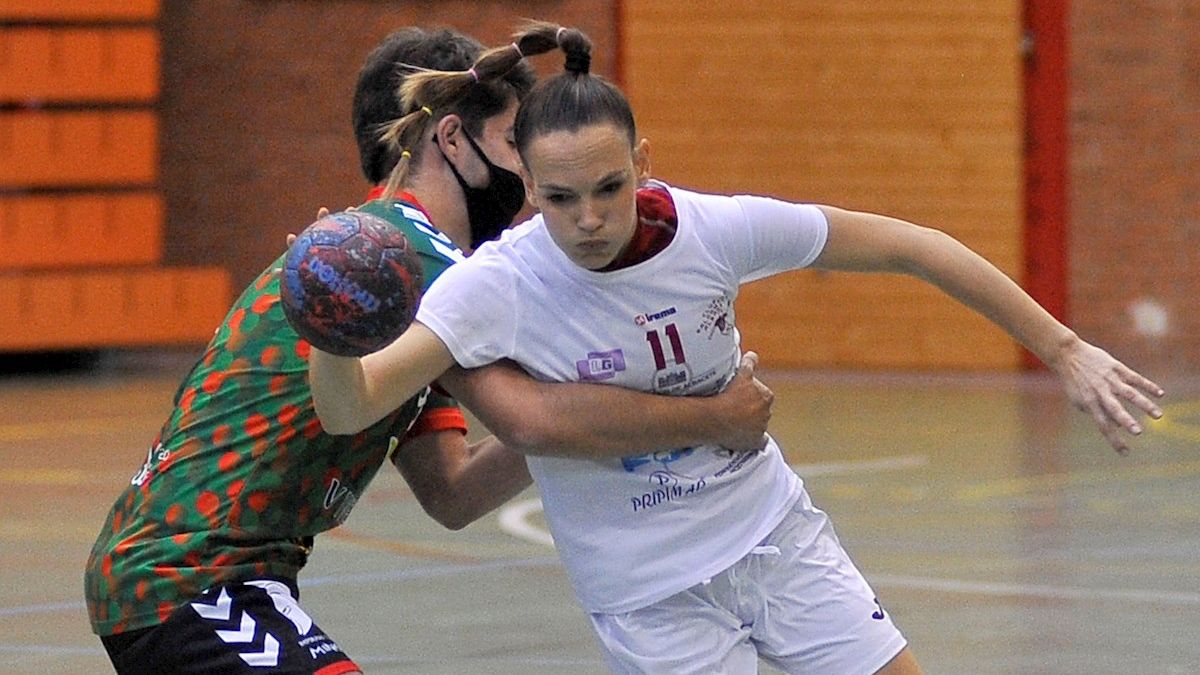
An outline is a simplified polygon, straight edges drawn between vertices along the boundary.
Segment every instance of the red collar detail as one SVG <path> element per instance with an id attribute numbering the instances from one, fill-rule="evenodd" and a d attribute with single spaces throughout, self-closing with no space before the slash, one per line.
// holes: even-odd
<path id="1" fill-rule="evenodd" d="M 396 199 L 412 206 L 421 211 L 432 224 L 432 219 L 430 215 L 416 197 L 412 194 L 406 191 L 398 191 L 395 195 Z M 384 198 L 386 191 L 386 186 L 382 185 L 376 185 L 369 190 L 365 201 L 372 201 Z"/>
<path id="2" fill-rule="evenodd" d="M 678 225 L 677 213 L 669 192 L 663 188 L 655 186 L 637 189 L 637 202 L 638 222 L 631 240 L 613 262 L 598 271 L 611 271 L 635 265 L 649 259 L 667 247 L 673 239 Z"/>

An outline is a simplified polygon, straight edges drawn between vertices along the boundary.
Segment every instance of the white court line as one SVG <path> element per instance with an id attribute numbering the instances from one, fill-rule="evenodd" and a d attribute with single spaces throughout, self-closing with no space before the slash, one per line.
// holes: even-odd
<path id="1" fill-rule="evenodd" d="M 934 578 L 884 574 L 871 574 L 868 580 L 873 586 L 910 589 L 950 593 L 1060 600 L 1105 601 L 1171 605 L 1200 606 L 1200 593 L 1185 591 L 1166 591 L 1135 589 L 1097 589 Z M 513 504 L 512 519 L 520 518 L 518 527 L 507 530 L 510 534 L 537 543 L 552 544 L 549 534 L 523 520 L 525 516 L 541 509 L 541 502 L 536 498 Z"/>
<path id="2" fill-rule="evenodd" d="M 873 574 L 871 581 L 880 586 L 926 590 L 938 592 L 1069 600 L 1097 600 L 1176 605 L 1200 605 L 1200 593 L 1128 589 L 1095 589 L 1014 584 L 880 574 Z M 499 560 L 476 563 L 394 570 L 369 573 L 332 575 L 302 579 L 300 587 L 414 579 L 506 569 L 558 565 L 557 557 L 543 557 L 512 560 Z M 527 522 L 528 515 L 542 510 L 541 500 L 535 498 L 505 505 L 499 515 L 501 529 L 513 536 L 540 545 L 552 547 L 553 543 L 549 533 Z M 793 466 L 797 471 L 808 476 L 908 468 L 927 464 L 925 456 L 901 456 L 861 462 L 843 462 Z M 82 602 L 61 602 L 0 608 L 0 617 L 82 610 L 86 605 Z"/>
<path id="3" fill-rule="evenodd" d="M 921 455 L 904 455 L 870 460 L 834 462 L 792 465 L 793 469 L 802 477 L 806 477 L 907 469 L 927 465 L 928 457 Z M 553 540 L 548 532 L 528 522 L 527 518 L 530 514 L 541 511 L 543 507 L 540 499 L 534 498 L 504 505 L 499 513 L 499 523 L 501 530 L 519 539 L 546 546 L 553 547 Z"/>
<path id="4" fill-rule="evenodd" d="M 11 607 L 0 607 L 0 618 L 28 614 L 36 614 L 51 613 L 61 611 L 74 611 L 81 610 L 86 608 L 86 604 L 81 601 L 76 601 L 72 602 L 63 602 Z"/>
<path id="5" fill-rule="evenodd" d="M 532 513 L 543 511 L 543 505 L 539 497 L 511 503 L 502 508 L 499 514 L 499 525 L 501 530 L 519 539 L 550 547 L 554 546 L 552 537 L 548 532 L 537 527 L 527 521 L 526 517 Z"/>
<path id="6" fill-rule="evenodd" d="M 70 655 L 89 656 L 106 653 L 99 643 L 93 647 L 81 647 L 50 645 L 42 645 L 30 644 L 26 645 L 0 644 L 0 653 L 13 654 L 22 654 L 38 656 L 65 656 Z"/>
<path id="7" fill-rule="evenodd" d="M 298 584 L 301 589 L 311 587 L 352 583 L 370 583 L 382 581 L 401 581 L 409 579 L 423 579 L 460 574 L 477 574 L 482 572 L 535 567 L 547 567 L 560 565 L 556 556 L 544 556 L 535 558 L 490 560 L 473 563 L 466 563 L 388 570 L 378 572 L 338 574 L 301 579 Z"/>
<path id="8" fill-rule="evenodd" d="M 1005 597 L 1021 597 L 1060 600 L 1111 601 L 1189 606 L 1200 605 L 1200 593 L 1185 591 L 1167 591 L 1132 589 L 1099 589 L 943 579 L 882 574 L 873 574 L 869 580 L 872 585 L 887 587 Z"/>
<path id="9" fill-rule="evenodd" d="M 1165 591 L 1134 589 L 1096 589 L 933 578 L 883 574 L 872 574 L 869 581 L 876 586 L 1002 597 L 1020 597 L 1061 600 L 1107 601 L 1191 606 L 1200 605 L 1200 593 L 1184 591 Z M 873 471 L 906 469 L 925 465 L 928 461 L 927 457 L 910 455 L 857 462 L 839 462 L 792 466 L 802 476 L 835 475 Z M 553 547 L 553 542 L 549 533 L 528 522 L 527 517 L 542 510 L 541 499 L 534 498 L 508 504 L 500 513 L 500 528 L 510 535 L 533 543 Z"/>
<path id="10" fill-rule="evenodd" d="M 978 595 L 1064 600 L 1107 601 L 1153 604 L 1200 606 L 1200 593 L 1184 591 L 1165 591 L 1138 589 L 1096 589 L 960 580 L 885 574 L 872 574 L 869 580 L 875 586 Z M 330 575 L 300 580 L 300 588 L 330 585 L 409 580 L 510 569 L 557 566 L 559 562 L 555 556 L 512 560 L 499 560 L 470 564 L 461 564 L 352 574 Z M 84 602 L 63 602 L 35 605 L 0 608 L 0 617 L 84 610 Z M 24 649 L 24 646 L 0 645 L 0 651 Z M 539 500 L 529 500 L 539 507 Z"/>

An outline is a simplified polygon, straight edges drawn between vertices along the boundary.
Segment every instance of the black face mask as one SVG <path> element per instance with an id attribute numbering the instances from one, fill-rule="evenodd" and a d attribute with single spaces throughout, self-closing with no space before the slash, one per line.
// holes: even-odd
<path id="1" fill-rule="evenodd" d="M 488 240 L 496 238 L 510 224 L 526 202 L 523 182 L 518 175 L 492 163 L 472 138 L 464 131 L 463 135 L 486 166 L 489 173 L 489 182 L 486 187 L 479 188 L 468 185 L 453 163 L 442 153 L 463 191 L 468 212 L 472 250 Z"/>

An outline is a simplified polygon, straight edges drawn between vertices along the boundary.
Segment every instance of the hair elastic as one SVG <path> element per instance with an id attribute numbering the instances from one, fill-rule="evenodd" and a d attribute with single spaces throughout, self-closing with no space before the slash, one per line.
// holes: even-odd
<path id="1" fill-rule="evenodd" d="M 525 55 L 523 53 L 518 43 L 515 41 L 511 43 L 511 47 L 515 50 L 518 55 L 518 57 L 523 59 Z"/>
<path id="2" fill-rule="evenodd" d="M 432 117 L 432 110 L 427 106 L 421 106 L 421 111 L 425 113 L 427 116 Z"/>
<path id="3" fill-rule="evenodd" d="M 480 78 L 473 65 L 467 72 L 470 74 L 476 83 L 480 82 Z"/>
<path id="4" fill-rule="evenodd" d="M 403 150 L 400 154 L 401 159 L 404 160 L 410 160 L 411 158 L 411 153 L 407 150 Z"/>
<path id="5" fill-rule="evenodd" d="M 562 34 L 566 31 L 566 27 L 560 26 L 556 32 L 555 39 L 557 44 L 561 47 L 562 41 Z"/>
<path id="6" fill-rule="evenodd" d="M 564 69 L 569 72 L 575 73 L 581 75 L 588 75 L 590 68 L 590 54 L 586 51 L 571 50 L 567 51 L 564 62 Z"/>

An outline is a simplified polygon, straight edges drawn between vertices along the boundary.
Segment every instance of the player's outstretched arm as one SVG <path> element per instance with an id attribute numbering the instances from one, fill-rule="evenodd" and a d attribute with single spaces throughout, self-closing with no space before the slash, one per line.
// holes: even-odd
<path id="1" fill-rule="evenodd" d="M 329 434 L 352 434 L 361 431 L 398 408 L 453 364 L 453 357 L 435 334 L 419 322 L 414 322 L 398 339 L 383 349 L 363 357 L 340 357 L 312 348 L 309 362 L 309 381 L 315 409 L 323 429 Z"/>
<path id="2" fill-rule="evenodd" d="M 904 273 L 926 280 L 995 323 L 1042 360 L 1060 379 L 1074 405 L 1091 414 L 1107 441 L 1122 455 L 1130 449 L 1121 430 L 1137 436 L 1143 429 L 1126 407 L 1126 403 L 1157 419 L 1163 413 L 1150 397 L 1163 397 L 1162 388 L 1080 337 L 1053 317 L 1011 279 L 979 255 L 945 233 L 889 217 L 822 206 L 830 225 L 827 245 L 812 267 L 820 269 Z"/>
<path id="3" fill-rule="evenodd" d="M 747 352 L 736 375 L 722 393 L 712 396 L 669 396 L 649 394 L 614 386 L 591 384 L 538 382 L 511 363 L 504 362 L 470 370 L 453 368 L 439 379 L 442 386 L 476 415 L 488 429 L 512 449 L 527 454 L 585 458 L 621 457 L 634 452 L 674 449 L 699 444 L 714 444 L 737 450 L 754 451 L 763 448 L 774 394 L 753 376 L 758 356 Z"/>

